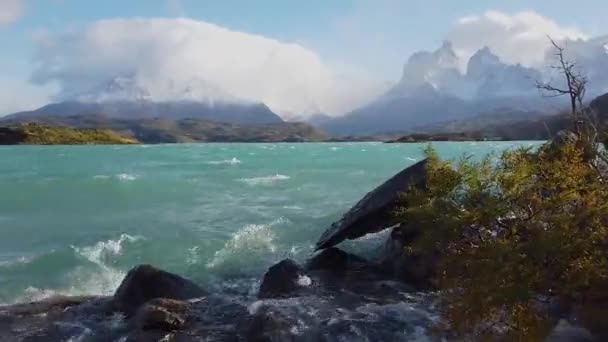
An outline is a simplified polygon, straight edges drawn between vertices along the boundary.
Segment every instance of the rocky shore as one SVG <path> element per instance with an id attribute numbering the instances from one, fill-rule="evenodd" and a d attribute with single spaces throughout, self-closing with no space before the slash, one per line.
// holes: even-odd
<path id="1" fill-rule="evenodd" d="M 323 234 L 317 244 L 317 252 L 301 265 L 290 259 L 285 259 L 270 267 L 263 277 L 255 294 L 207 291 L 192 281 L 149 265 L 140 265 L 131 270 L 111 297 L 57 297 L 38 302 L 0 307 L 0 341 L 222 341 L 428 341 L 439 340 L 431 331 L 441 319 L 436 307 L 440 295 L 433 290 L 434 262 L 433 258 L 404 257 L 402 250 L 419 235 L 415 227 L 396 228 L 392 213 L 398 203 L 400 193 L 409 187 L 424 185 L 425 160 L 402 171 L 368 194 Z M 346 239 L 354 239 L 386 229 L 392 229 L 382 250 L 372 260 L 351 254 L 335 247 Z M 588 332 L 556 317 L 556 327 L 549 341 L 580 341 L 593 340 Z"/>

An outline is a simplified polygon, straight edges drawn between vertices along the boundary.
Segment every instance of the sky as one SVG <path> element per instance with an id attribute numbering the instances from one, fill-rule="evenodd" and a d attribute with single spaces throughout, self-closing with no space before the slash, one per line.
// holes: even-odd
<path id="1" fill-rule="evenodd" d="M 547 34 L 560 39 L 588 39 L 608 33 L 608 3 L 604 0 L 579 0 L 575 5 L 565 0 L 331 0 L 292 1 L 288 0 L 103 0 L 0 0 L 0 115 L 37 106 L 67 97 L 112 77 L 129 75 L 161 97 L 169 98 L 194 82 L 203 83 L 210 93 L 268 103 L 275 110 L 286 113 L 313 112 L 343 113 L 378 95 L 400 78 L 403 65 L 411 54 L 421 50 L 435 50 L 447 39 L 454 41 L 457 51 L 465 56 L 488 44 L 505 62 L 532 65 L 541 63 Z"/>

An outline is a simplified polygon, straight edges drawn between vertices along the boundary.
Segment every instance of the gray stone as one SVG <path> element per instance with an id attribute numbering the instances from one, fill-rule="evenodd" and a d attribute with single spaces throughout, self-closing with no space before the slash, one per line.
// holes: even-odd
<path id="1" fill-rule="evenodd" d="M 287 296 L 298 290 L 301 287 L 299 283 L 300 278 L 304 275 L 304 270 L 294 261 L 290 259 L 286 259 L 270 267 L 264 276 L 258 295 L 259 298 L 277 298 Z"/>
<path id="2" fill-rule="evenodd" d="M 207 292 L 193 282 L 178 275 L 161 270 L 149 265 L 142 265 L 136 267 L 129 272 L 115 293 L 114 298 L 114 307 L 128 316 L 133 315 L 141 305 L 155 298 L 163 298 L 181 300 L 185 300 L 203 297 L 207 295 Z"/>
<path id="3" fill-rule="evenodd" d="M 334 223 L 321 237 L 316 246 L 316 250 L 325 249 L 334 246 L 347 239 L 356 239 L 365 235 L 378 232 L 393 226 L 397 223 L 394 216 L 394 211 L 399 203 L 399 196 L 413 186 L 422 186 L 425 181 L 425 171 L 427 159 L 425 159 L 403 170 L 369 193 L 353 207 L 338 221 Z"/>
<path id="4" fill-rule="evenodd" d="M 140 307 L 135 316 L 135 326 L 140 330 L 150 330 L 173 331 L 179 329 L 184 326 L 189 312 L 189 305 L 187 302 L 162 298 L 158 298 L 150 301 Z"/>

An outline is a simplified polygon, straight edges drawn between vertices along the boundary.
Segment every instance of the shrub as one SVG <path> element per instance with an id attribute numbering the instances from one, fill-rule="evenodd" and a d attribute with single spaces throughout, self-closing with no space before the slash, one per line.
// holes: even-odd
<path id="1" fill-rule="evenodd" d="M 608 302 L 608 222 L 608 190 L 595 161 L 589 161 L 584 148 L 574 141 L 565 141 L 560 144 L 548 143 L 536 149 L 526 148 L 506 152 L 493 160 L 491 155 L 477 163 L 465 158 L 455 162 L 441 160 L 432 148 L 428 148 L 427 182 L 425 188 L 411 188 L 403 197 L 403 206 L 396 212 L 404 228 L 415 226 L 422 234 L 405 252 L 409 254 L 440 254 L 435 282 L 443 294 L 441 306 L 445 317 L 445 330 L 464 338 L 498 340 L 540 340 L 547 335 L 553 323 L 548 303 L 558 304 L 581 320 L 586 327 L 597 333 L 608 326 L 608 317 L 605 313 Z"/>

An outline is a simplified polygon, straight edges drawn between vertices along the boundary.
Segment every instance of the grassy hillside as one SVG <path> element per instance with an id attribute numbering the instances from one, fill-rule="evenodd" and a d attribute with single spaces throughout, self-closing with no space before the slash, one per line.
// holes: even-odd
<path id="1" fill-rule="evenodd" d="M 0 127 L 0 144 L 21 144 L 44 145 L 68 145 L 91 144 L 135 144 L 139 142 L 135 139 L 123 135 L 108 129 L 79 129 L 57 126 L 51 126 L 32 123 L 25 124 L 9 127 Z"/>
<path id="2" fill-rule="evenodd" d="M 194 142 L 293 142 L 322 141 L 329 139 L 327 135 L 309 125 L 302 123 L 278 123 L 254 125 L 246 124 L 239 124 L 211 121 L 203 119 L 181 119 L 177 120 L 157 119 L 121 119 L 98 115 L 76 115 L 74 116 L 46 116 L 33 119 L 28 119 L 40 124 L 55 126 L 63 126 L 81 129 L 109 129 L 145 143 L 171 143 Z M 20 118 L 9 118 L 4 120 L 5 124 L 18 124 L 22 123 Z"/>

